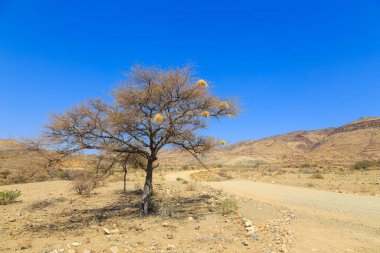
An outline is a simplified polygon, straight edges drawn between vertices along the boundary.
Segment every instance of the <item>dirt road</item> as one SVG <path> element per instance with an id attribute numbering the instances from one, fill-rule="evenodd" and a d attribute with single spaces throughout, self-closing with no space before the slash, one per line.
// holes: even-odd
<path id="1" fill-rule="evenodd" d="M 279 206 L 287 207 L 297 212 L 298 220 L 291 226 L 297 234 L 297 241 L 294 252 L 380 252 L 380 197 L 376 196 L 364 196 L 321 191 L 312 189 L 249 181 L 235 180 L 215 182 L 209 182 L 203 183 L 210 186 L 238 196 L 244 197 Z M 167 175 L 166 179 L 172 181 L 179 177 L 191 181 L 190 175 L 196 171 L 187 171 Z M 243 205 L 241 208 L 243 214 L 255 220 L 255 211 Z"/>

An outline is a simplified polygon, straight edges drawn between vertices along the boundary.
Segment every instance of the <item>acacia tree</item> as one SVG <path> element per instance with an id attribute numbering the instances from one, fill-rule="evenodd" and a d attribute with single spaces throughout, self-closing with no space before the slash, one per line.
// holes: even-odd
<path id="1" fill-rule="evenodd" d="M 113 102 L 106 102 L 99 99 L 90 100 L 86 103 L 78 105 L 62 114 L 58 115 L 53 115 L 47 129 L 46 136 L 58 145 L 68 149 L 96 149 L 105 152 L 121 154 L 134 154 L 143 157 L 146 161 L 142 167 L 145 171 L 146 175 L 141 204 L 141 215 L 147 215 L 149 202 L 153 191 L 153 171 L 158 165 L 157 161 L 159 151 L 164 147 L 179 148 L 185 150 L 198 159 L 202 155 L 217 143 L 211 138 L 199 135 L 199 130 L 206 128 L 210 122 L 210 118 L 218 118 L 237 115 L 237 106 L 235 100 L 229 99 L 223 100 L 211 94 L 204 80 L 197 80 L 194 76 L 191 67 L 178 68 L 166 70 L 155 67 L 146 67 L 136 66 L 127 76 L 127 81 L 113 91 Z"/>

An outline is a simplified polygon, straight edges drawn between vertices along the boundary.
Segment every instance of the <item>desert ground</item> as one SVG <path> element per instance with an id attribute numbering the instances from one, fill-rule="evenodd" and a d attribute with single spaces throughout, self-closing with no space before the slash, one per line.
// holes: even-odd
<path id="1" fill-rule="evenodd" d="M 380 247 L 380 197 L 318 190 L 310 187 L 299 187 L 237 179 L 221 180 L 217 182 L 196 182 L 193 178 L 205 171 L 172 171 L 155 173 L 155 189 L 153 214 L 145 218 L 139 217 L 138 210 L 143 174 L 138 171 L 128 174 L 127 193 L 122 192 L 123 185 L 120 175 L 111 177 L 93 192 L 87 196 L 80 196 L 75 193 L 71 182 L 61 180 L 1 186 L 0 191 L 18 189 L 23 193 L 14 204 L 0 206 L 1 212 L 1 233 L 0 252 L 6 252 L 151 252 L 338 252 L 377 252 Z M 235 200 L 238 204 L 238 211 L 227 214 L 220 209 L 225 200 Z"/>

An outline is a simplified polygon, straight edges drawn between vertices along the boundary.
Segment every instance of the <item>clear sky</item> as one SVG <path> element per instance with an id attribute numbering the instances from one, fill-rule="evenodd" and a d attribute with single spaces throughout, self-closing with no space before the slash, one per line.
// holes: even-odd
<path id="1" fill-rule="evenodd" d="M 307 130 L 341 125 L 363 116 L 379 116 L 380 100 L 380 1 L 376 0 L 260 1 L 219 0 L 147 1 L 140 0 L 122 1 L 58 0 L 34 1 L 0 0 L 0 138 L 16 138 L 27 135 L 38 135 L 51 112 L 61 112 L 77 103 L 93 97 L 107 97 L 113 86 L 123 79 L 123 73 L 136 64 L 168 66 L 180 66 L 190 62 L 197 65 L 199 76 L 211 81 L 212 91 L 221 96 L 239 97 L 243 111 L 240 117 L 216 122 L 209 128 L 208 133 L 231 142 L 268 136 L 298 130 Z"/>

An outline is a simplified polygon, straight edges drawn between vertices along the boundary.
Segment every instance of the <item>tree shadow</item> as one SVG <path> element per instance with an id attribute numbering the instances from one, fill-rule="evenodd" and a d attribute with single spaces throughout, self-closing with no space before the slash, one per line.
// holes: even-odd
<path id="1" fill-rule="evenodd" d="M 102 225 L 110 220 L 120 219 L 125 220 L 132 219 L 136 220 L 144 218 L 139 216 L 139 206 L 141 199 L 141 191 L 139 190 L 125 192 L 121 191 L 116 191 L 117 199 L 114 203 L 97 208 L 73 209 L 59 214 L 58 218 L 54 220 L 48 220 L 44 223 L 36 225 L 29 225 L 25 227 L 25 231 L 32 232 L 41 232 L 41 231 L 50 233 L 70 231 L 83 229 L 95 225 Z M 161 209 L 164 204 L 169 202 L 173 204 L 174 208 L 174 215 L 169 218 L 179 220 L 191 216 L 198 218 L 211 212 L 208 206 L 207 208 L 206 201 L 210 196 L 178 196 L 172 197 L 168 200 L 167 198 L 164 199 L 161 194 L 155 194 L 151 201 L 158 203 L 159 208 L 149 216 L 162 217 Z"/>

